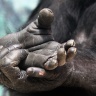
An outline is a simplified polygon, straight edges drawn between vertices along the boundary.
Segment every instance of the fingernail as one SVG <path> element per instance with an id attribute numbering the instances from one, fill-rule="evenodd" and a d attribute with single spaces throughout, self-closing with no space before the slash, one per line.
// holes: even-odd
<path id="1" fill-rule="evenodd" d="M 66 43 L 67 46 L 75 46 L 75 41 L 72 39 L 67 42 Z"/>
<path id="2" fill-rule="evenodd" d="M 55 59 L 51 60 L 50 60 L 45 63 L 44 66 L 47 70 L 51 70 L 55 69 L 58 65 L 57 60 L 53 60 Z"/>
<path id="3" fill-rule="evenodd" d="M 41 77 L 45 76 L 46 73 L 44 69 L 39 68 L 35 67 L 29 67 L 31 68 L 27 68 L 26 73 L 27 71 L 28 76 L 37 77 Z"/>
<path id="4" fill-rule="evenodd" d="M 43 76 L 45 74 L 43 73 L 45 72 L 41 71 L 40 70 L 39 75 Z"/>

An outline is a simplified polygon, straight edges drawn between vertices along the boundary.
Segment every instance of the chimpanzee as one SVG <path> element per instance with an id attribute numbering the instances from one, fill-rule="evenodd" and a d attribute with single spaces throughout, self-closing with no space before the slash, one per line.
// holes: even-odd
<path id="1" fill-rule="evenodd" d="M 12 34 L 6 36 L 0 39 L 1 50 L 0 53 L 0 68 L 1 72 L 0 77 L 0 83 L 6 86 L 11 89 L 10 94 L 13 96 L 17 95 L 20 96 L 28 96 L 39 95 L 37 94 L 30 93 L 32 92 L 36 92 L 36 93 L 40 92 L 45 91 L 51 92 L 50 90 L 57 89 L 53 91 L 56 93 L 60 89 L 60 93 L 56 95 L 60 95 L 71 96 L 67 93 L 71 91 L 72 95 L 88 95 L 86 92 L 90 93 L 92 96 L 91 92 L 95 94 L 96 88 L 96 76 L 95 72 L 96 72 L 95 68 L 96 58 L 95 53 L 96 55 L 95 42 L 96 44 L 95 38 L 96 32 L 95 34 L 96 27 L 96 23 L 95 25 L 96 19 L 95 15 L 96 13 L 96 0 L 42 0 L 37 10 L 33 12 L 25 26 L 29 23 L 29 25 L 19 32 Z M 75 94 L 76 92 L 72 92 L 75 87 L 77 92 L 80 88 L 79 94 Z M 67 90 L 67 92 L 64 92 L 67 88 L 65 87 L 72 87 Z M 39 13 L 39 17 L 37 19 L 37 13 Z M 16 93 L 15 91 L 22 92 L 20 93 Z M 56 88 L 58 87 L 64 87 L 64 88 Z M 76 52 L 76 47 L 77 49 L 77 55 Z M 40 94 L 42 95 L 43 93 L 39 93 L 40 96 Z M 36 20 L 33 22 L 31 21 Z M 44 94 L 45 96 L 46 92 Z M 46 8 L 51 8 L 49 9 Z M 53 20 L 54 17 L 54 22 Z M 52 22 L 52 27 L 51 25 Z M 51 33 L 52 30 L 52 35 Z M 76 41 L 76 46 L 75 44 Z"/>

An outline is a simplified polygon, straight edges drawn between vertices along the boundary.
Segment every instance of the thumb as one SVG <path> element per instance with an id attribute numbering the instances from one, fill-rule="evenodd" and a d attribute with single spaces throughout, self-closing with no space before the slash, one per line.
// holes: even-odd
<path id="1" fill-rule="evenodd" d="M 52 23 L 54 19 L 54 14 L 51 9 L 46 8 L 42 9 L 39 13 L 38 20 L 38 27 L 41 28 L 50 28 Z"/>

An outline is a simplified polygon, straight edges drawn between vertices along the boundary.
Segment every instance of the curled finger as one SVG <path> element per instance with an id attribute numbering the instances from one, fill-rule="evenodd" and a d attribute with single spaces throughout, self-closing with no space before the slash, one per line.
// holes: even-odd
<path id="1" fill-rule="evenodd" d="M 5 55 L 9 53 L 9 52 L 18 48 L 22 48 L 22 45 L 20 44 L 16 44 L 5 48 L 2 46 L 0 48 L 0 58 L 4 57 Z"/>
<path id="2" fill-rule="evenodd" d="M 70 47 L 67 52 L 67 56 L 66 61 L 68 62 L 72 60 L 75 56 L 77 52 L 77 49 L 74 47 Z"/>
<path id="3" fill-rule="evenodd" d="M 29 67 L 29 69 L 28 67 L 26 71 L 28 76 L 31 77 L 40 77 L 41 78 L 46 76 L 46 71 L 44 69 L 37 67 Z"/>
<path id="4" fill-rule="evenodd" d="M 44 63 L 44 68 L 47 70 L 51 70 L 55 69 L 58 65 L 58 63 L 57 59 L 53 58 L 49 58 L 45 64 Z"/>
<path id="5" fill-rule="evenodd" d="M 57 54 L 58 65 L 61 66 L 63 66 L 66 62 L 66 52 L 64 48 L 62 47 L 58 49 Z"/>
<path id="6" fill-rule="evenodd" d="M 18 49 L 20 50 L 14 50 L 9 53 L 0 60 L 0 69 L 4 74 L 10 81 L 13 81 L 20 77 L 20 70 L 18 66 L 17 68 L 17 66 L 21 60 L 25 58 L 27 56 L 27 52 L 23 49 Z"/>

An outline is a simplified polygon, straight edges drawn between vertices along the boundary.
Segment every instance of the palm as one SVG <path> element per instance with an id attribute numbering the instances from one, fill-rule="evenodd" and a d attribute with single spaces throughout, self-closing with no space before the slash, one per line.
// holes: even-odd
<path id="1" fill-rule="evenodd" d="M 61 85 L 64 81 L 62 78 L 63 75 L 65 79 L 69 73 L 66 62 L 69 61 L 71 61 L 75 55 L 76 49 L 74 46 L 74 40 L 71 40 L 63 44 L 60 44 L 54 41 L 53 40 L 52 35 L 49 33 L 51 32 L 50 27 L 53 20 L 53 15 L 51 11 L 52 17 L 46 24 L 46 22 L 41 23 L 42 19 L 40 20 L 40 16 L 38 19 L 41 22 L 37 22 L 37 21 L 32 23 L 27 27 L 23 30 L 17 33 L 13 34 L 11 34 L 5 37 L 0 39 L 0 45 L 3 45 L 3 49 L 1 46 L 0 57 L 0 68 L 1 72 L 0 77 L 0 83 L 1 83 L 6 86 L 17 91 L 24 92 L 42 91 L 52 89 L 56 87 Z M 63 66 L 64 67 L 59 67 L 59 66 Z M 50 14 L 46 16 L 49 16 Z M 37 25 L 35 24 L 38 23 Z M 42 76 L 42 80 L 41 78 Z M 45 85 L 46 83 L 46 87 Z"/>

